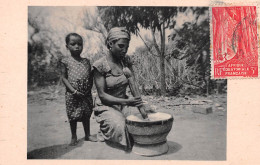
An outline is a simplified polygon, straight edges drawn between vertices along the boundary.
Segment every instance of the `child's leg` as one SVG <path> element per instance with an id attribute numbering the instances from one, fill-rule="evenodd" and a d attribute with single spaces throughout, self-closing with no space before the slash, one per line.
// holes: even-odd
<path id="1" fill-rule="evenodd" d="M 77 143 L 77 137 L 76 133 L 77 125 L 77 121 L 70 121 L 71 135 L 72 133 L 71 141 L 70 145 L 76 145 Z"/>
<path id="2" fill-rule="evenodd" d="M 83 119 L 82 122 L 84 129 L 85 134 L 85 138 L 89 137 L 90 135 L 90 121 L 87 117 L 86 119 Z"/>
<path id="3" fill-rule="evenodd" d="M 83 119 L 82 122 L 84 128 L 85 136 L 85 140 L 88 141 L 96 142 L 97 141 L 97 137 L 93 136 L 90 136 L 90 120 L 87 116 L 86 119 Z"/>

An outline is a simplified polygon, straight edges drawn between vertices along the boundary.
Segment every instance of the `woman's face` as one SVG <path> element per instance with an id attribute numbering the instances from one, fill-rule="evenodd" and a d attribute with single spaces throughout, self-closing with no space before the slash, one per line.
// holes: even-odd
<path id="1" fill-rule="evenodd" d="M 119 59 L 120 59 L 124 58 L 128 50 L 129 44 L 129 40 L 127 39 L 120 39 L 114 43 L 111 43 L 110 47 L 111 47 L 110 51 L 112 52 L 113 56 Z"/>

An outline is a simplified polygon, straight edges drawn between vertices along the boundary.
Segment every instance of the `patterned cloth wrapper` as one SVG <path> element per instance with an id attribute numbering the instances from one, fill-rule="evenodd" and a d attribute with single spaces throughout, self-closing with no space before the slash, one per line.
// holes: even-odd
<path id="1" fill-rule="evenodd" d="M 69 121 L 81 121 L 85 119 L 86 118 L 90 118 L 91 115 L 93 111 L 93 102 L 91 93 L 91 89 L 93 85 L 93 77 L 92 75 L 90 63 L 88 59 L 84 59 L 79 62 L 70 57 L 66 57 L 68 58 L 64 58 L 61 62 L 64 64 L 67 69 L 68 80 L 74 89 L 84 94 L 84 96 L 80 97 L 71 93 L 67 88 L 65 97 L 66 105 L 66 110 Z"/>

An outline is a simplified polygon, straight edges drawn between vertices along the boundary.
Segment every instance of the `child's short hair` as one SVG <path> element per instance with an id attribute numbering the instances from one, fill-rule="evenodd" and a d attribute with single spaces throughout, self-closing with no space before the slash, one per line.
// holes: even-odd
<path id="1" fill-rule="evenodd" d="M 80 38 L 81 38 L 82 42 L 83 40 L 83 39 L 79 34 L 75 33 L 70 33 L 66 36 L 65 40 L 66 44 L 68 44 L 70 39 L 70 36 L 76 36 Z"/>

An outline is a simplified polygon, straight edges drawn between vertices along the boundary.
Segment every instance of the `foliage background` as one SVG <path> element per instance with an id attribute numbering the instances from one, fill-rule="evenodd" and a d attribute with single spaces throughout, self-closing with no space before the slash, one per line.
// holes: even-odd
<path id="1" fill-rule="evenodd" d="M 125 26 L 132 32 L 132 38 L 128 52 L 133 58 L 135 65 L 135 72 L 138 85 L 143 94 L 150 95 L 184 95 L 197 94 L 201 95 L 217 93 L 226 91 L 226 80 L 210 80 L 210 58 L 209 21 L 208 8 L 178 7 L 29 7 L 28 19 L 28 89 L 33 90 L 37 88 L 52 85 L 60 85 L 60 59 L 64 56 L 68 55 L 65 45 L 65 36 L 71 32 L 76 32 L 83 36 L 84 40 L 84 48 L 82 56 L 90 59 L 92 63 L 107 53 L 107 49 L 104 43 L 108 30 L 114 26 Z"/>

